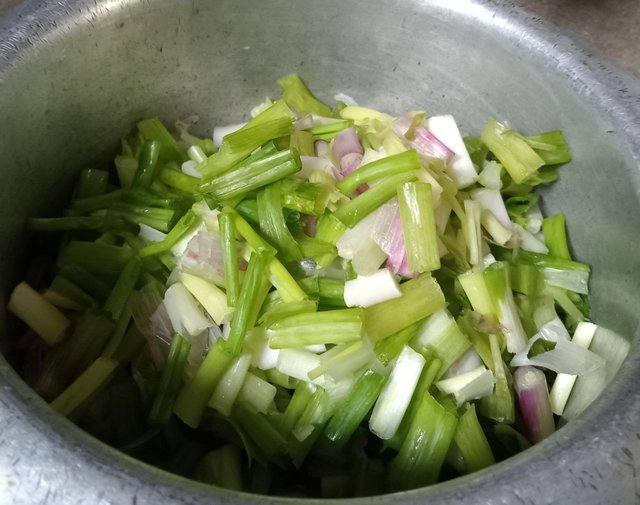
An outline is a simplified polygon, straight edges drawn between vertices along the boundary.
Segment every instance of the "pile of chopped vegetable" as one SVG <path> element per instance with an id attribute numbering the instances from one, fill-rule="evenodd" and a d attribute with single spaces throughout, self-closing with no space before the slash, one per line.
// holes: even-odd
<path id="1" fill-rule="evenodd" d="M 453 116 L 410 112 L 397 117 L 359 106 L 344 94 L 332 109 L 315 98 L 297 75 L 281 78 L 282 98 L 256 106 L 248 123 L 213 130 L 213 139 L 194 137 L 189 124 L 178 123 L 175 138 L 157 118 L 140 121 L 115 158 L 115 170 L 83 169 L 64 217 L 29 219 L 29 230 L 61 233 L 55 261 L 38 259 L 28 278 L 14 289 L 8 308 L 30 327 L 20 344 L 24 357 L 24 378 L 58 411 L 106 442 L 157 466 L 220 486 L 261 493 L 332 497 L 362 496 L 421 487 L 486 467 L 550 436 L 564 420 L 577 416 L 602 388 L 626 354 L 626 342 L 605 340 L 606 331 L 589 321 L 589 266 L 571 258 L 562 213 L 543 218 L 536 186 L 557 180 L 558 166 L 571 160 L 567 144 L 559 130 L 528 137 L 491 118 L 479 137 L 462 137 Z"/>

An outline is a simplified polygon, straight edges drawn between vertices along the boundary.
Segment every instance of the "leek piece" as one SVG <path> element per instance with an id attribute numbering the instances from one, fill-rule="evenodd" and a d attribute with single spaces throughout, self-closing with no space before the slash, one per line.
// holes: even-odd
<path id="1" fill-rule="evenodd" d="M 566 405 L 577 378 L 577 376 L 563 373 L 559 373 L 554 380 L 550 393 L 550 402 L 553 413 L 562 416 Z M 572 339 L 572 342 L 588 350 L 595 335 L 597 328 L 595 324 L 587 322 L 580 322 L 577 326 Z"/>
<path id="2" fill-rule="evenodd" d="M 213 283 L 202 278 L 185 272 L 180 272 L 180 281 L 185 287 L 205 309 L 218 326 L 229 320 L 229 316 L 233 313 L 233 309 L 227 305 L 227 296 L 220 288 Z"/>
<path id="3" fill-rule="evenodd" d="M 479 412 L 484 416 L 494 420 L 500 423 L 513 424 L 515 420 L 515 408 L 513 394 L 512 390 L 509 386 L 509 382 L 507 376 L 507 370 L 502 359 L 501 353 L 496 334 L 489 334 L 489 341 L 494 365 L 493 372 L 496 381 L 493 395 L 481 399 L 479 406 Z"/>
<path id="4" fill-rule="evenodd" d="M 237 402 L 246 404 L 255 410 L 262 413 L 267 413 L 272 405 L 278 389 L 272 384 L 250 372 L 247 372 L 244 382 L 237 396 Z"/>
<path id="5" fill-rule="evenodd" d="M 397 359 L 389 378 L 376 402 L 369 421 L 369 430 L 384 441 L 390 439 L 395 435 L 408 407 L 425 363 L 424 357 L 412 350 L 409 346 L 405 346 Z"/>
<path id="6" fill-rule="evenodd" d="M 537 171 L 545 162 L 528 144 L 521 136 L 504 125 L 491 118 L 485 127 L 481 135 L 481 140 L 496 157 L 511 177 L 515 183 L 520 184 Z"/>
<path id="7" fill-rule="evenodd" d="M 276 349 L 322 344 L 335 344 L 355 341 L 361 338 L 362 330 L 361 309 L 344 309 L 311 313 L 304 313 L 292 316 L 275 322 L 267 331 L 270 347 Z"/>
<path id="8" fill-rule="evenodd" d="M 146 140 L 156 141 L 160 147 L 159 160 L 162 162 L 173 161 L 180 164 L 188 159 L 186 153 L 179 148 L 176 141 L 158 118 L 150 118 L 137 123 L 138 130 Z"/>
<path id="9" fill-rule="evenodd" d="M 319 452 L 325 454 L 334 454 L 342 450 L 371 409 L 381 392 L 385 381 L 383 376 L 369 369 L 360 376 L 344 401 L 326 425 L 316 446 Z"/>
<path id="10" fill-rule="evenodd" d="M 78 376 L 74 382 L 70 385 L 50 404 L 53 409 L 66 417 L 73 418 L 77 417 L 90 401 L 111 379 L 119 363 L 109 358 L 99 357 L 82 373 Z"/>
<path id="11" fill-rule="evenodd" d="M 291 234 L 286 225 L 281 202 L 281 192 L 279 183 L 274 183 L 261 190 L 257 196 L 257 200 L 260 224 L 260 229 L 263 235 L 278 249 L 278 253 L 284 261 L 297 261 L 302 259 L 302 252 L 300 247 Z"/>
<path id="12" fill-rule="evenodd" d="M 134 290 L 140 276 L 142 268 L 142 263 L 138 257 L 133 257 L 127 263 L 121 273 L 104 305 L 104 309 L 111 314 L 114 320 L 119 319 L 131 295 Z"/>
<path id="13" fill-rule="evenodd" d="M 421 273 L 440 269 L 440 258 L 437 239 L 431 185 L 420 182 L 408 182 L 399 186 L 397 192 L 409 270 Z"/>
<path id="14" fill-rule="evenodd" d="M 346 307 L 344 295 L 345 287 L 345 280 L 322 277 L 318 277 L 318 289 L 319 303 L 324 307 Z"/>
<path id="15" fill-rule="evenodd" d="M 526 434 L 529 441 L 535 444 L 552 434 L 555 430 L 555 423 L 551 408 L 546 380 L 544 372 L 534 367 L 525 366 L 517 368 L 514 374 L 515 389 L 517 396 L 519 409 Z"/>
<path id="16" fill-rule="evenodd" d="M 483 268 L 476 267 L 458 276 L 458 280 L 462 287 L 474 310 L 483 315 L 492 315 L 495 311 L 493 303 L 483 276 Z"/>
<path id="17" fill-rule="evenodd" d="M 216 410 L 225 416 L 229 417 L 235 402 L 244 383 L 249 369 L 251 358 L 250 354 L 244 354 L 234 359 L 222 376 L 218 382 L 210 399 L 208 405 Z"/>
<path id="18" fill-rule="evenodd" d="M 563 214 L 556 214 L 554 215 L 543 219 L 542 228 L 545 244 L 549 248 L 549 255 L 568 260 L 571 260 L 571 256 L 568 248 L 565 223 L 565 218 Z"/>
<path id="19" fill-rule="evenodd" d="M 242 349 L 244 341 L 247 331 L 254 326 L 258 316 L 258 312 L 263 300 L 260 294 L 262 290 L 260 289 L 269 264 L 272 258 L 271 254 L 265 251 L 261 251 L 256 253 L 252 253 L 242 285 L 238 299 L 238 303 L 231 322 L 231 331 L 224 345 L 230 355 L 235 356 L 239 355 Z"/>
<path id="20" fill-rule="evenodd" d="M 206 454 L 200 461 L 196 470 L 197 474 L 198 480 L 223 488 L 238 491 L 243 491 L 242 476 L 242 464 L 241 453 L 239 449 L 231 444 L 227 444 Z"/>
<path id="21" fill-rule="evenodd" d="M 155 255 L 169 250 L 175 246 L 189 231 L 199 224 L 199 218 L 191 209 L 185 213 L 162 241 L 150 244 L 139 251 L 139 255 L 144 258 L 145 257 Z"/>
<path id="22" fill-rule="evenodd" d="M 481 224 L 496 244 L 502 245 L 506 244 L 511 237 L 513 233 L 512 229 L 508 228 L 496 218 L 494 214 L 489 209 L 484 209 L 481 213 Z"/>
<path id="23" fill-rule="evenodd" d="M 197 428 L 200 424 L 204 410 L 218 382 L 234 358 L 223 348 L 224 341 L 220 338 L 212 347 L 192 378 L 182 387 L 174 406 L 174 413 L 186 424 L 192 428 Z"/>
<path id="24" fill-rule="evenodd" d="M 354 192 L 359 186 L 385 178 L 397 174 L 419 170 L 421 166 L 420 158 L 415 150 L 412 149 L 395 155 L 385 157 L 360 166 L 335 185 L 344 194 L 348 195 Z"/>
<path id="25" fill-rule="evenodd" d="M 383 179 L 377 184 L 347 203 L 338 207 L 334 213 L 335 218 L 339 220 L 345 225 L 351 228 L 368 215 L 396 195 L 398 186 L 404 183 L 412 181 L 416 179 L 416 172 L 407 172 L 392 176 Z"/>
<path id="26" fill-rule="evenodd" d="M 385 301 L 364 309 L 363 316 L 363 321 L 365 332 L 374 343 L 395 333 L 423 319 L 445 306 L 444 296 L 436 280 L 428 274 L 423 274 L 418 277 L 410 280 L 399 286 L 403 296 Z"/>
<path id="27" fill-rule="evenodd" d="M 444 394 L 450 394 L 454 396 L 458 408 L 468 401 L 486 397 L 492 394 L 495 381 L 491 372 L 482 365 L 470 371 L 444 379 L 436 383 L 436 387 Z"/>
<path id="28" fill-rule="evenodd" d="M 397 456 L 391 463 L 388 481 L 388 487 L 390 491 L 406 490 L 428 485 L 437 482 L 441 468 L 456 431 L 458 420 L 455 415 L 447 411 L 429 394 L 425 393 L 423 398 L 409 429 L 407 436 L 401 446 Z"/>
<path id="29" fill-rule="evenodd" d="M 524 139 L 544 161 L 546 165 L 554 165 L 563 164 L 571 161 L 571 155 L 566 141 L 561 131 L 556 130 L 542 133 L 534 136 L 525 137 Z"/>
<path id="30" fill-rule="evenodd" d="M 56 344 L 62 340 L 70 323 L 66 316 L 25 282 L 21 282 L 14 289 L 11 295 L 8 305 L 8 309 L 27 324 L 30 328 L 48 344 L 52 346 Z"/>
<path id="31" fill-rule="evenodd" d="M 230 200 L 242 196 L 251 191 L 261 188 L 299 171 L 301 167 L 300 157 L 295 150 L 287 149 L 258 160 L 243 164 L 215 178 L 202 183 L 200 190 L 205 193 L 209 193 L 218 200 Z"/>
<path id="32" fill-rule="evenodd" d="M 127 263 L 133 255 L 132 249 L 96 242 L 74 241 L 72 240 L 63 248 L 58 258 L 58 264 L 62 266 L 69 265 L 85 269 L 94 274 L 110 276 L 118 276 Z"/>
<path id="33" fill-rule="evenodd" d="M 404 441 L 408 433 L 414 418 L 421 404 L 423 397 L 427 393 L 441 371 L 441 361 L 425 352 L 424 356 L 426 361 L 410 402 L 405 414 L 396 433 L 386 444 L 397 451 Z"/>
<path id="34" fill-rule="evenodd" d="M 471 473 L 492 465 L 496 462 L 487 439 L 478 421 L 474 404 L 468 404 L 464 412 L 459 418 L 457 427 L 453 442 L 462 459 L 462 469 L 463 473 Z"/>
<path id="35" fill-rule="evenodd" d="M 462 228 L 469 253 L 469 263 L 473 266 L 480 264 L 482 262 L 483 244 L 481 228 L 481 208 L 478 202 L 471 200 L 465 200 L 464 204 L 465 216 Z"/>
<path id="36" fill-rule="evenodd" d="M 460 329 L 456 321 L 446 309 L 440 309 L 425 320 L 418 329 L 417 333 L 411 342 L 411 346 L 415 349 L 419 351 L 425 350 L 433 354 L 441 363 L 439 374 L 437 378 L 441 377 L 457 359 L 461 357 L 471 346 L 470 342 Z"/>
<path id="37" fill-rule="evenodd" d="M 184 370 L 191 347 L 190 343 L 177 332 L 173 337 L 169 351 L 154 397 L 149 416 L 150 421 L 154 423 L 163 424 L 167 422 L 170 418 L 174 403 L 180 387 Z"/>
<path id="38" fill-rule="evenodd" d="M 282 98 L 291 108 L 295 109 L 300 116 L 311 114 L 315 114 L 321 116 L 329 117 L 333 116 L 332 110 L 326 105 L 315 98 L 301 78 L 296 74 L 290 74 L 278 80 L 278 85 L 282 88 L 283 92 Z"/>
<path id="39" fill-rule="evenodd" d="M 180 333 L 185 333 L 191 336 L 197 336 L 212 326 L 213 324 L 204 314 L 195 299 L 181 282 L 176 282 L 167 288 L 164 295 L 163 305 L 166 310 L 174 330 Z"/>
<path id="40" fill-rule="evenodd" d="M 150 140 L 146 140 L 143 144 L 138 163 L 138 165 L 132 184 L 135 188 L 137 186 L 149 188 L 158 174 L 159 166 L 158 162 L 161 146 L 158 141 Z"/>
<path id="41" fill-rule="evenodd" d="M 402 296 L 402 293 L 394 276 L 389 269 L 383 268 L 370 275 L 359 275 L 354 279 L 347 281 L 344 285 L 343 295 L 345 304 L 350 307 L 354 306 L 367 307 L 392 299 Z"/>

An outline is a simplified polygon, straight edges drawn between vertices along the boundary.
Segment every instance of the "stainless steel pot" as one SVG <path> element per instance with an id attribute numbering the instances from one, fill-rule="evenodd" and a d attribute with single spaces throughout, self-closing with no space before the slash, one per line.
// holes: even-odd
<path id="1" fill-rule="evenodd" d="M 477 132 L 490 114 L 503 118 L 527 133 L 559 127 L 567 134 L 575 160 L 562 170 L 562 180 L 544 194 L 545 210 L 567 214 L 573 248 L 593 266 L 593 318 L 633 340 L 638 340 L 640 267 L 640 83 L 616 73 L 541 22 L 505 2 L 480 0 L 266 0 L 64 0 L 24 2 L 0 20 L 0 332 L 5 352 L 10 354 L 12 334 L 4 310 L 7 294 L 21 276 L 25 258 L 38 244 L 26 241 L 22 228 L 25 215 L 52 215 L 61 209 L 76 171 L 93 160 L 106 159 L 135 120 L 156 114 L 168 121 L 198 113 L 204 125 L 232 123 L 269 93 L 276 94 L 275 79 L 289 72 L 299 72 L 325 99 L 342 90 L 364 103 L 393 112 L 424 107 L 430 113 L 451 112 L 461 119 L 465 133 Z M 499 503 L 632 503 L 640 500 L 640 387 L 640 346 L 634 341 L 629 356 L 609 388 L 582 416 L 531 450 L 479 473 L 424 489 L 355 502 L 408 504 Z M 98 442 L 49 410 L 0 356 L 0 504 L 62 503 L 111 504 L 288 503 L 292 500 L 238 494 L 188 481 L 139 463 Z"/>

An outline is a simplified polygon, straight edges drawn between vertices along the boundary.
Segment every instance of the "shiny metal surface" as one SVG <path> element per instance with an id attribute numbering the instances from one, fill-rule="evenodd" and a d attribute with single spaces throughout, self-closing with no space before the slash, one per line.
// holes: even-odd
<path id="1" fill-rule="evenodd" d="M 267 94 L 276 94 L 275 80 L 289 71 L 299 72 L 320 96 L 329 99 L 340 90 L 362 102 L 391 112 L 424 107 L 429 113 L 450 112 L 460 118 L 465 133 L 477 132 L 489 115 L 507 119 L 525 133 L 558 127 L 566 132 L 575 160 L 563 169 L 561 182 L 544 194 L 546 210 L 566 213 L 574 249 L 595 268 L 592 282 L 594 319 L 634 340 L 630 355 L 608 390 L 584 415 L 529 451 L 476 474 L 417 491 L 360 500 L 355 502 L 408 504 L 635 503 L 640 499 L 640 398 L 639 302 L 640 242 L 640 84 L 636 80 L 612 71 L 567 39 L 506 2 L 479 0 L 348 0 L 214 0 L 27 1 L 0 20 L 0 217 L 0 335 L 5 351 L 10 352 L 11 333 L 3 311 L 10 288 L 18 279 L 27 243 L 21 227 L 26 215 L 53 215 L 61 207 L 76 171 L 87 163 L 106 158 L 136 119 L 157 114 L 168 121 L 198 113 L 203 125 L 234 122 Z M 108 448 L 47 409 L 0 356 L 0 504 L 111 504 L 289 503 L 293 500 L 238 494 L 191 482 L 149 467 Z"/>

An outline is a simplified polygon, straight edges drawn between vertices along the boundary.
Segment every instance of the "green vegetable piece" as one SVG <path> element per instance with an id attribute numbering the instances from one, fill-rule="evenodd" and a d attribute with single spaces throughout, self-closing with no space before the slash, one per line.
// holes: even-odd
<path id="1" fill-rule="evenodd" d="M 137 123 L 137 128 L 145 140 L 150 141 L 155 141 L 160 145 L 159 161 L 162 163 L 173 161 L 180 164 L 189 159 L 184 151 L 179 148 L 177 142 L 165 127 L 159 119 L 155 118 L 146 119 Z"/>
<path id="2" fill-rule="evenodd" d="M 552 350 L 556 348 L 556 342 L 551 341 L 541 338 L 539 338 L 532 344 L 527 354 L 527 358 L 532 358 L 539 355 Z"/>
<path id="3" fill-rule="evenodd" d="M 556 165 L 566 163 L 572 160 L 568 145 L 564 136 L 561 131 L 556 130 L 547 132 L 534 136 L 525 137 L 525 140 L 544 161 L 546 165 Z"/>
<path id="4" fill-rule="evenodd" d="M 559 213 L 543 219 L 542 227 L 545 243 L 549 250 L 549 255 L 568 260 L 572 260 L 567 241 L 565 219 L 564 215 Z"/>
<path id="5" fill-rule="evenodd" d="M 297 111 L 300 116 L 311 114 L 315 114 L 320 116 L 331 117 L 333 116 L 332 110 L 326 105 L 315 98 L 304 82 L 297 74 L 291 74 L 282 78 L 277 81 L 283 92 L 283 99 L 289 106 Z"/>
<path id="6" fill-rule="evenodd" d="M 277 249 L 282 260 L 287 261 L 297 261 L 302 259 L 302 252 L 299 245 L 295 240 L 288 229 L 284 218 L 283 209 L 281 203 L 281 187 L 279 183 L 275 183 L 269 185 L 260 191 L 257 196 L 257 200 L 261 232 Z"/>
<path id="7" fill-rule="evenodd" d="M 142 268 L 142 264 L 139 258 L 133 257 L 128 261 L 117 280 L 105 304 L 104 309 L 111 314 L 114 320 L 118 320 L 136 285 L 140 276 Z"/>

